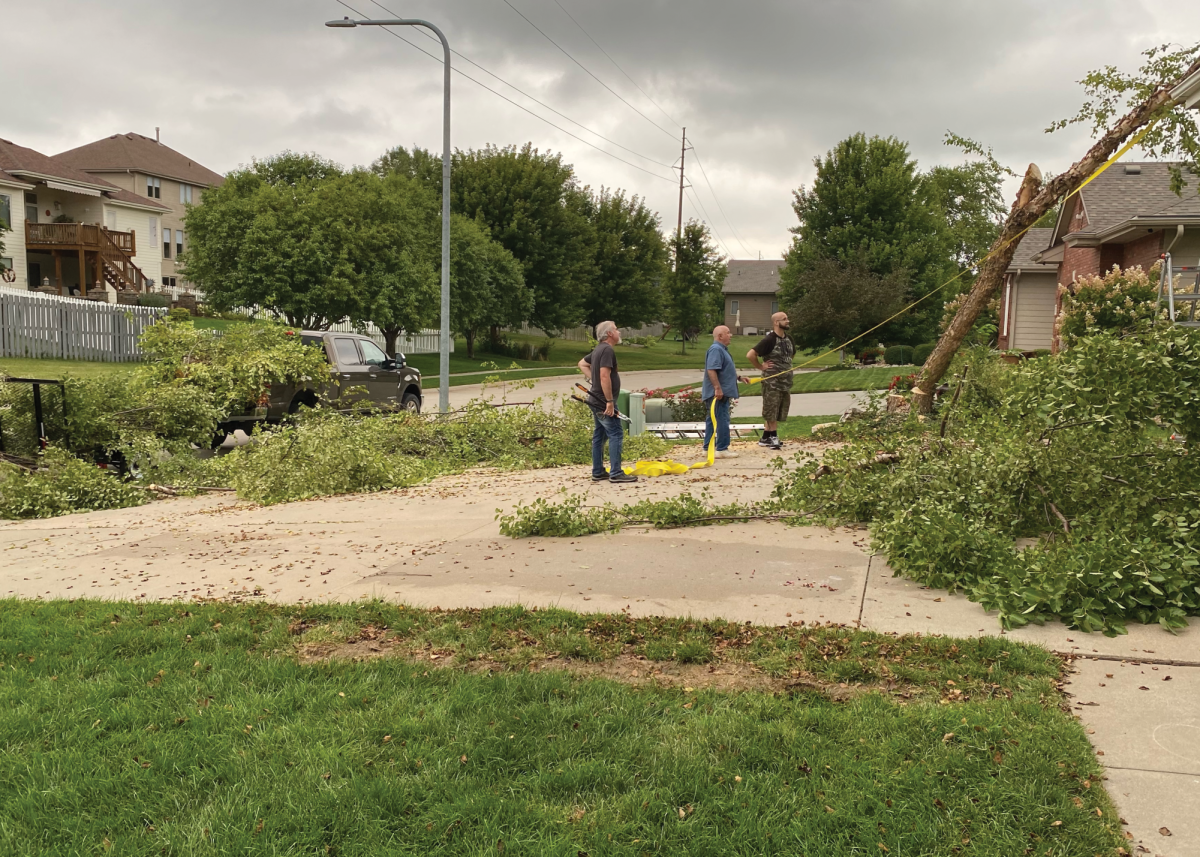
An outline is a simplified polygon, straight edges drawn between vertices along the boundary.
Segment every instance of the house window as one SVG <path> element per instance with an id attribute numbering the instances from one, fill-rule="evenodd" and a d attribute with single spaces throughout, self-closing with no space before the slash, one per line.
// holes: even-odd
<path id="1" fill-rule="evenodd" d="M 192 186 L 185 184 L 179 184 L 179 194 L 180 198 L 179 200 L 181 204 L 188 204 L 192 203 Z"/>
<path id="2" fill-rule="evenodd" d="M 171 259 L 172 230 L 169 228 L 163 228 L 163 259 Z"/>
<path id="3" fill-rule="evenodd" d="M 150 198 L 161 198 L 161 181 L 159 178 L 147 176 L 147 191 L 146 195 Z"/>
<path id="4" fill-rule="evenodd" d="M 11 197 L 6 195 L 0 195 L 0 228 L 7 229 L 11 229 L 12 218 L 11 215 Z"/>
<path id="5" fill-rule="evenodd" d="M 0 272 L 13 270 L 13 259 L 10 257 L 0 257 Z"/>
<path id="6" fill-rule="evenodd" d="M 177 281 L 175 277 L 162 277 L 162 285 L 165 287 L 173 288 L 177 286 Z"/>
<path id="7" fill-rule="evenodd" d="M 36 193 L 26 192 L 25 196 L 26 220 L 31 223 L 35 224 L 39 222 L 38 215 L 38 201 Z"/>
<path id="8" fill-rule="evenodd" d="M 740 311 L 739 300 L 731 300 L 730 307 L 730 313 L 736 315 Z"/>
<path id="9" fill-rule="evenodd" d="M 183 253 L 184 245 L 184 234 L 183 230 L 176 230 L 176 258 Z"/>
<path id="10" fill-rule="evenodd" d="M 779 312 L 779 302 L 775 299 L 771 304 L 771 313 L 773 314 Z"/>

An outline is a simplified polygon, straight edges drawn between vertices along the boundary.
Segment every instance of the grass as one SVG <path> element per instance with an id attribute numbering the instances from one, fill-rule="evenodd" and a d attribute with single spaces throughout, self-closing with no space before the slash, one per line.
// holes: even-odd
<path id="1" fill-rule="evenodd" d="M 905 366 L 901 367 L 872 367 L 854 370 L 811 373 L 796 373 L 793 378 L 792 393 L 834 392 L 875 390 L 887 388 L 895 376 L 913 374 L 921 369 L 917 366 Z M 760 385 L 739 385 L 740 394 L 746 396 L 758 396 L 763 393 Z"/>
<path id="2" fill-rule="evenodd" d="M 779 424 L 778 432 L 781 439 L 799 439 L 806 440 L 812 438 L 812 427 L 819 424 L 839 421 L 841 415 L 829 415 L 827 416 L 809 416 L 791 417 L 785 422 Z M 760 414 L 756 416 L 737 416 L 732 418 L 731 423 L 763 423 L 762 418 Z"/>
<path id="3" fill-rule="evenodd" d="M 889 637 L 835 627 L 756 628 L 734 623 L 596 616 L 515 608 L 450 612 L 412 610 L 383 603 L 300 607 L 260 605 L 2 601 L 0 605 L 0 784 L 0 849 L 6 853 L 223 854 L 577 854 L 1038 855 L 1112 854 L 1123 841 L 1083 729 L 1058 704 L 1059 661 L 1046 651 L 998 638 Z M 708 682 L 708 664 L 775 682 L 774 691 L 634 685 L 624 676 L 594 677 L 616 657 L 627 667 L 686 669 Z M 377 660 L 310 658 L 339 646 L 343 654 L 383 649 Z M 586 672 L 522 667 L 568 660 Z"/>
<path id="4" fill-rule="evenodd" d="M 15 377 L 29 377 L 57 379 L 70 375 L 87 378 L 99 377 L 116 372 L 131 372 L 139 365 L 136 361 L 123 363 L 34 358 L 0 357 L 0 375 Z"/>

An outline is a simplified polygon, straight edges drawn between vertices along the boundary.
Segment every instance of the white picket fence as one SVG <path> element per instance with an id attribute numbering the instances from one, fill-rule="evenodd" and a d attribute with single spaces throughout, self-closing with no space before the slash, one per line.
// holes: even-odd
<path id="1" fill-rule="evenodd" d="M 637 328 L 628 327 L 620 329 L 623 337 L 627 338 L 635 336 L 653 336 L 661 339 L 664 329 L 664 324 L 660 322 L 647 325 L 643 325 Z M 592 328 L 585 325 L 565 329 L 558 334 L 557 338 L 570 341 L 588 341 L 592 334 Z M 546 336 L 545 331 L 524 322 L 516 332 L 537 336 Z"/>
<path id="2" fill-rule="evenodd" d="M 167 311 L 161 308 L 112 305 L 73 298 L 0 288 L 0 357 L 54 358 L 117 362 L 136 361 L 142 356 L 137 342 L 142 332 Z"/>
<path id="3" fill-rule="evenodd" d="M 424 329 L 413 335 L 403 333 L 397 339 L 397 350 L 404 355 L 439 353 L 440 331 L 432 329 Z M 385 337 L 373 323 L 367 323 L 365 329 L 360 330 L 348 322 L 342 322 L 331 326 L 331 331 L 361 333 L 369 337 L 382 348 L 385 346 Z M 451 337 L 449 352 L 454 353 L 454 341 Z"/>

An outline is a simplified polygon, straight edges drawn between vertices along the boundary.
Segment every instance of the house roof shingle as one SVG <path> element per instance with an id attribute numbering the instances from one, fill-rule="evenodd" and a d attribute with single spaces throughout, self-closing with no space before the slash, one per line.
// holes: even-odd
<path id="1" fill-rule="evenodd" d="M 1022 238 L 1017 247 L 1007 269 L 1011 271 L 1021 268 L 1030 269 L 1048 266 L 1034 262 L 1034 255 L 1049 248 L 1054 228 L 1030 228 Z"/>
<path id="2" fill-rule="evenodd" d="M 786 264 L 781 260 L 729 260 L 728 265 L 728 272 L 723 288 L 723 294 L 766 294 L 773 295 L 779 291 L 779 270 Z"/>
<path id="3" fill-rule="evenodd" d="M 169 207 L 120 188 L 98 176 L 71 167 L 32 149 L 16 145 L 9 140 L 0 139 L 0 174 L 16 181 L 23 181 L 22 177 L 11 175 L 22 171 L 100 189 L 105 198 L 156 210 L 169 211 Z"/>
<path id="4" fill-rule="evenodd" d="M 1103 232 L 1133 217 L 1165 216 L 1200 217 L 1200 194 L 1196 190 L 1197 177 L 1184 172 L 1188 185 L 1180 196 L 1175 194 L 1170 187 L 1170 170 L 1173 164 L 1162 162 L 1121 162 L 1100 174 L 1081 191 L 1088 222 L 1086 229 L 1076 230 L 1077 234 L 1095 234 Z"/>
<path id="5" fill-rule="evenodd" d="M 219 185 L 225 180 L 222 176 L 152 138 L 134 133 L 114 135 L 56 155 L 53 159 L 74 168 L 90 172 L 125 171 L 130 170 L 182 181 L 186 183 L 208 187 Z"/>

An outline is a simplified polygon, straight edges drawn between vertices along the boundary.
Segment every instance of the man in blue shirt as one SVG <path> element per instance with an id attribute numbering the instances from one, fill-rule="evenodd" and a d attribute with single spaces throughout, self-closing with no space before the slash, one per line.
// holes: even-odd
<path id="1" fill-rule="evenodd" d="M 704 450 L 708 448 L 715 429 L 716 437 L 715 458 L 736 458 L 738 454 L 728 449 L 730 442 L 730 402 L 738 396 L 737 384 L 747 380 L 737 374 L 733 359 L 728 349 L 733 335 L 727 326 L 721 325 L 713 330 L 713 343 L 707 350 L 705 360 L 705 373 L 702 388 L 702 394 L 706 416 L 706 428 L 704 440 Z M 716 400 L 716 426 L 712 421 L 712 402 Z"/>

